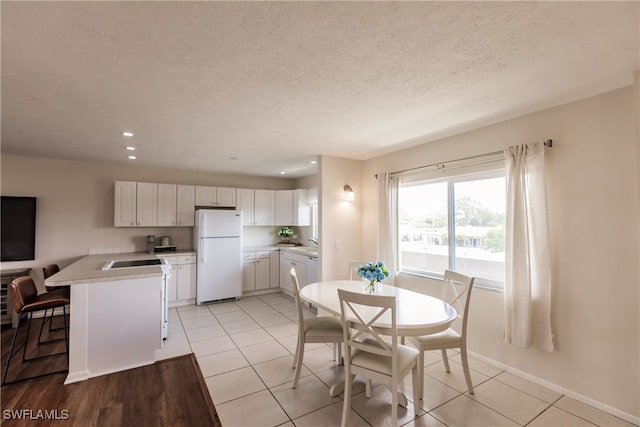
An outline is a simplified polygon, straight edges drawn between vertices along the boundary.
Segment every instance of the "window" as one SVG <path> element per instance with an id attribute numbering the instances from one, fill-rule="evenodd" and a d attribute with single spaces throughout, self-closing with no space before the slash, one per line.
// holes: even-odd
<path id="1" fill-rule="evenodd" d="M 401 179 L 398 196 L 398 229 L 399 265 L 401 271 L 442 278 L 445 268 L 474 276 L 478 285 L 502 289 L 504 284 L 505 242 L 505 179 L 503 170 L 445 177 Z"/>

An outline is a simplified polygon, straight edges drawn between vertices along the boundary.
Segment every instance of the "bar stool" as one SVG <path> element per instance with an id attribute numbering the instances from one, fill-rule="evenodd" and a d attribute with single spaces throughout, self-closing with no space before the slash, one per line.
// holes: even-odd
<path id="1" fill-rule="evenodd" d="M 62 295 L 65 298 L 70 300 L 70 286 L 48 286 L 44 285 L 47 292 L 55 292 Z M 50 264 L 42 267 L 43 275 L 45 280 L 50 277 L 59 272 L 61 270 L 57 264 Z M 62 328 L 52 328 L 54 315 L 54 311 L 52 308 L 51 314 L 49 318 L 49 331 L 59 330 Z M 44 317 L 46 318 L 47 312 L 45 309 Z"/>
<path id="2" fill-rule="evenodd" d="M 67 330 L 66 311 L 66 307 L 69 303 L 69 299 L 62 297 L 60 292 L 44 293 L 40 295 L 37 294 L 37 289 L 33 280 L 30 276 L 24 276 L 16 279 L 11 283 L 11 290 L 13 294 L 14 308 L 18 316 L 18 320 L 12 341 L 8 359 L 6 365 L 2 378 L 2 386 L 13 383 L 57 373 L 68 372 L 69 354 L 69 344 Z M 43 311 L 56 308 L 63 307 L 65 351 L 57 353 L 27 358 L 26 353 L 29 339 L 32 316 L 34 312 Z M 6 379 L 10 365 L 12 359 L 21 348 L 23 349 L 22 361 L 25 362 L 66 354 L 67 364 L 67 368 L 58 371 L 41 374 L 9 382 Z M 26 317 L 28 321 L 25 340 L 21 347 L 15 349 L 16 339 L 19 333 L 20 327 Z M 46 318 L 43 317 L 42 324 L 43 326 Z M 42 341 L 43 344 L 52 341 Z M 40 343 L 40 335 L 38 340 Z M 42 325 L 40 332 L 42 332 Z"/>

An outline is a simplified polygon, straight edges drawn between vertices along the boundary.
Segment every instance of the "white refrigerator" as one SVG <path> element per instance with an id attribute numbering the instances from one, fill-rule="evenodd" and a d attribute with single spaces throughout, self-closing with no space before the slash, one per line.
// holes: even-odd
<path id="1" fill-rule="evenodd" d="M 242 210 L 214 210 L 200 209 L 195 212 L 194 247 L 197 253 L 196 302 L 199 306 L 204 303 L 234 298 L 239 299 L 242 294 Z"/>

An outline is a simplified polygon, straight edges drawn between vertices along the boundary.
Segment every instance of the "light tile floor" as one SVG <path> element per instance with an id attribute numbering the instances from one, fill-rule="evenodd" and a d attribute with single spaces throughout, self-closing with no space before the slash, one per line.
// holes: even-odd
<path id="1" fill-rule="evenodd" d="M 196 356 L 219 416 L 224 427 L 317 426 L 340 426 L 343 399 L 339 397 L 331 398 L 328 392 L 331 384 L 343 378 L 342 367 L 336 365 L 331 345 L 309 343 L 305 348 L 301 376 L 297 389 L 291 389 L 293 355 L 295 351 L 297 332 L 297 314 L 293 299 L 281 293 L 247 297 L 237 301 L 201 306 L 186 306 L 169 309 L 169 337 L 161 350 L 164 358 L 193 352 Z M 409 401 L 408 408 L 398 408 L 398 424 L 411 427 L 462 426 L 563 426 L 633 426 L 623 420 L 480 361 L 469 359 L 476 394 L 468 395 L 458 354 L 450 351 L 451 373 L 445 373 L 438 351 L 425 354 L 425 396 L 418 409 L 418 417 L 414 416 L 410 374 L 403 386 Z M 365 398 L 363 381 L 356 377 L 351 404 L 349 426 L 376 426 L 390 425 L 390 393 L 384 386 L 373 384 L 372 398 Z M 315 316 L 311 311 L 305 309 L 305 316 Z"/>

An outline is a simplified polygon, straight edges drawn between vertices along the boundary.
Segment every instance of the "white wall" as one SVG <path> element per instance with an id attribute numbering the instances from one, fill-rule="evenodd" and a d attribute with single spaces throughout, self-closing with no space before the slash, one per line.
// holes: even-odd
<path id="1" fill-rule="evenodd" d="M 359 259 L 362 252 L 363 231 L 362 220 L 363 200 L 368 200 L 362 193 L 362 162 L 328 156 L 322 156 L 319 163 L 319 177 L 321 184 L 319 192 L 320 226 L 319 230 L 321 251 L 319 258 L 319 269 L 322 280 L 333 280 L 348 277 L 348 262 L 353 259 Z M 350 185 L 354 191 L 357 200 L 351 201 L 345 200 L 344 185 Z M 375 205 L 371 206 L 376 209 Z"/>
<path id="2" fill-rule="evenodd" d="M 359 192 L 364 206 L 377 206 L 377 183 L 373 174 L 384 171 L 394 171 L 496 151 L 515 144 L 553 139 L 555 145 L 548 154 L 549 212 L 553 265 L 553 322 L 557 351 L 552 352 L 514 347 L 503 343 L 503 302 L 501 293 L 477 289 L 472 298 L 469 346 L 471 351 L 541 379 L 581 399 L 637 422 L 640 416 L 640 340 L 639 295 L 640 279 L 638 263 L 640 255 L 638 190 L 638 114 L 634 107 L 634 99 L 639 90 L 628 87 L 588 99 L 549 109 L 463 134 L 396 152 L 364 162 L 362 180 L 364 190 Z M 363 234 L 362 257 L 375 260 L 376 234 L 367 232 Z M 377 209 L 363 209 L 364 229 L 377 230 Z"/>
<path id="3" fill-rule="evenodd" d="M 169 235 L 179 249 L 191 249 L 192 227 L 113 228 L 114 204 L 114 180 L 121 180 L 237 187 L 248 188 L 291 189 L 295 182 L 290 179 L 204 173 L 152 168 L 136 165 L 123 165 L 7 155 L 1 155 L 1 195 L 37 196 L 36 243 L 36 261 L 6 262 L 0 264 L 1 269 L 32 267 L 31 275 L 42 289 L 42 266 L 53 262 L 65 267 L 79 258 L 90 253 L 130 252 L 146 250 L 146 234 Z M 250 244 L 263 244 L 276 233 L 273 227 L 246 227 L 245 240 Z"/>

